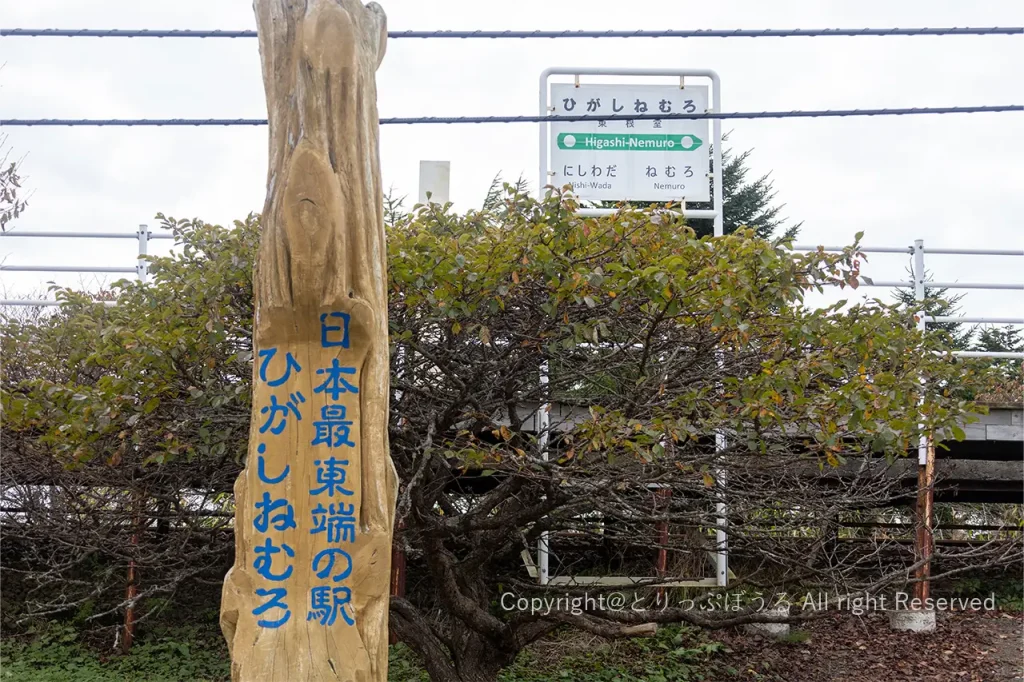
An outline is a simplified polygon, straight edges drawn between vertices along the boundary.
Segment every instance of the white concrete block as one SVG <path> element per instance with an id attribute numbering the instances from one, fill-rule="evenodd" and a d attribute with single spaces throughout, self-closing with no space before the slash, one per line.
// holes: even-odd
<path id="1" fill-rule="evenodd" d="M 897 631 L 906 631 L 920 633 L 925 633 L 934 632 L 936 628 L 936 614 L 934 610 L 893 610 L 889 612 L 889 618 L 890 628 Z"/>
<path id="2" fill-rule="evenodd" d="M 778 639 L 788 636 L 790 632 L 790 625 L 787 623 L 751 623 L 744 626 L 746 633 L 754 635 L 759 634 L 763 636 Z M 769 614 L 783 616 L 789 616 L 790 606 L 778 606 L 765 612 Z"/>

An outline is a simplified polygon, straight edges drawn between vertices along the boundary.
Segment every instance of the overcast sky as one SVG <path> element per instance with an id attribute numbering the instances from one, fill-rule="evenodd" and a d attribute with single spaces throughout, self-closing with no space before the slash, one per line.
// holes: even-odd
<path id="1" fill-rule="evenodd" d="M 550 66 L 714 68 L 721 76 L 725 111 L 1024 104 L 1024 36 L 949 37 L 530 40 L 391 40 L 378 76 L 380 116 L 535 114 L 539 72 Z M 1024 113 L 908 117 L 726 121 L 733 150 L 754 149 L 749 161 L 754 174 L 771 172 L 787 217 L 804 222 L 799 242 L 846 243 L 861 229 L 867 244 L 900 246 L 922 237 L 928 246 L 1024 249 Z M 9 147 L 21 158 L 32 205 L 16 229 L 132 231 L 159 212 L 224 224 L 263 207 L 266 175 L 266 128 L 77 128 L 7 128 Z M 257 40 L 2 38 L 0 46 L 0 118 L 266 117 Z M 392 29 L 634 29 L 1024 26 L 1024 4 L 1018 0 L 979 2 L 920 0 L 690 2 L 682 0 L 586 1 L 382 0 Z M 415 200 L 419 159 L 446 159 L 452 162 L 451 198 L 459 208 L 478 206 L 495 174 L 511 179 L 523 174 L 536 188 L 537 124 L 383 126 L 381 133 L 381 162 L 385 185 Z M 78 0 L 0 0 L 0 21 L 5 27 L 251 29 L 255 26 L 250 3 L 240 0 L 126 0 L 82 3 Z M 1 239 L 0 256 L 7 264 L 134 265 L 135 245 L 130 241 Z M 1024 258 L 933 257 L 927 261 L 937 280 L 1020 282 Z M 1024 312 L 1024 297 L 1018 292 L 976 292 L 967 296 L 967 313 L 1005 316 Z M 48 280 L 74 285 L 80 275 L 4 273 L 5 297 L 39 292 Z M 865 273 L 880 279 L 899 279 L 909 259 L 903 256 L 874 256 Z"/>

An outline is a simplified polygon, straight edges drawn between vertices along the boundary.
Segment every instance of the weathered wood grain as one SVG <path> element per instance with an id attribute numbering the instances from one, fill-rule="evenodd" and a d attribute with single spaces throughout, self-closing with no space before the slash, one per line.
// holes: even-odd
<path id="1" fill-rule="evenodd" d="M 386 680 L 390 557 L 396 481 L 387 446 L 388 360 L 385 251 L 379 162 L 375 72 L 385 52 L 386 22 L 381 6 L 350 0 L 254 0 L 269 118 L 269 171 L 255 286 L 253 414 L 247 467 L 236 483 L 236 559 L 224 585 L 220 623 L 232 654 L 232 679 L 237 682 L 380 681 Z M 354 505 L 357 522 L 354 542 L 345 545 L 352 558 L 352 574 L 337 584 L 351 588 L 351 604 L 345 607 L 356 623 L 324 625 L 308 617 L 311 587 L 322 583 L 310 566 L 317 552 L 333 546 L 325 533 L 311 533 L 313 508 L 330 502 Z M 316 422 L 327 404 L 345 407 L 352 446 L 330 449 L 315 444 Z M 255 530 L 256 505 L 266 491 L 291 502 L 297 528 Z M 346 459 L 348 497 L 312 496 L 319 470 L 314 463 L 332 456 Z M 261 627 L 252 611 L 266 601 L 255 590 L 287 586 L 290 619 L 276 628 Z M 281 582 L 269 581 L 255 569 L 256 549 L 268 539 L 277 547 L 287 544 L 295 555 L 275 554 L 271 571 L 280 574 L 291 564 L 292 576 Z M 357 371 L 345 378 L 359 389 L 334 396 L 316 390 L 326 378 L 316 370 L 330 367 L 334 360 Z M 321 314 L 332 324 L 341 318 L 333 313 L 350 315 L 348 347 L 323 344 Z M 282 412 L 287 424 L 281 433 L 262 432 L 273 400 L 280 404 L 292 399 L 302 417 Z M 286 352 L 302 367 L 274 388 L 260 378 L 261 350 L 278 349 L 266 366 L 266 380 L 286 375 Z M 261 456 L 268 478 L 289 470 L 287 477 L 272 486 L 259 478 L 257 463 Z M 275 608 L 263 616 L 278 618 L 284 611 Z"/>

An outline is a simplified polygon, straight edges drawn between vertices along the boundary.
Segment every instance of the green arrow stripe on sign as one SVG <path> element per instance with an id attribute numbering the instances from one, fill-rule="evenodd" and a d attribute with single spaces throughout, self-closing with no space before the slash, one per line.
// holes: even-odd
<path id="1" fill-rule="evenodd" d="M 558 149 L 577 151 L 676 151 L 688 152 L 696 150 L 704 143 L 701 139 L 691 134 L 674 135 L 670 134 L 618 134 L 582 132 L 578 133 L 567 132 L 558 134 L 557 143 Z"/>

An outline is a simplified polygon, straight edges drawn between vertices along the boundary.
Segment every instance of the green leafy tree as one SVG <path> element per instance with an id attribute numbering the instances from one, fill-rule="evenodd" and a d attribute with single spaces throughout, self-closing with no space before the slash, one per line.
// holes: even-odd
<path id="1" fill-rule="evenodd" d="M 396 541 L 408 557 L 408 593 L 392 599 L 391 630 L 419 656 L 434 681 L 489 682 L 530 643 L 564 627 L 611 638 L 636 636 L 670 621 L 719 628 L 766 618 L 751 607 L 734 613 L 685 608 L 622 609 L 582 602 L 549 610 L 518 609 L 515 599 L 608 594 L 613 588 L 536 584 L 521 556 L 545 536 L 551 545 L 552 575 L 650 575 L 657 550 L 669 551 L 679 577 L 705 578 L 708 553 L 719 549 L 713 529 L 726 529 L 737 587 L 821 589 L 831 594 L 873 592 L 906 576 L 910 563 L 877 563 L 857 545 L 835 545 L 827 529 L 843 513 L 895 503 L 906 494 L 898 478 L 883 473 L 889 461 L 897 463 L 923 432 L 953 435 L 973 405 L 946 390 L 950 383 L 974 381 L 898 308 L 874 302 L 819 310 L 802 305 L 806 291 L 857 282 L 857 252 L 796 254 L 745 229 L 720 239 L 701 238 L 670 215 L 628 210 L 603 219 L 580 219 L 574 201 L 557 193 L 539 201 L 511 187 L 481 210 L 459 215 L 435 204 L 404 215 L 393 209 L 388 239 L 392 387 L 389 441 L 401 482 Z M 124 566 L 139 566 L 141 603 L 184 599 L 185 587 L 220 576 L 231 562 L 230 490 L 246 447 L 250 404 L 252 276 L 259 222 L 252 217 L 229 230 L 195 221 L 164 221 L 176 236 L 180 255 L 152 259 L 153 283 L 119 282 L 109 307 L 64 290 L 62 310 L 40 321 L 7 321 L 3 351 L 15 366 L 2 382 L 5 507 L 21 510 L 4 518 L 2 558 L 27 577 L 29 608 L 43 614 L 85 608 L 99 624 L 124 608 Z M 978 566 L 1008 561 L 1014 547 L 971 548 L 961 558 Z M 708 603 L 715 592 L 700 588 L 695 603 Z M 715 433 L 728 434 L 725 448 L 715 450 Z M 666 539 L 654 531 L 662 523 L 672 530 Z"/>
<path id="2" fill-rule="evenodd" d="M 218 584 L 231 563 L 231 489 L 246 448 L 250 408 L 252 289 L 252 265 L 258 238 L 258 222 L 252 217 L 230 230 L 193 221 L 164 221 L 178 241 L 175 255 L 151 260 L 152 285 L 123 279 L 101 297 L 118 303 L 110 307 L 88 295 L 58 288 L 56 295 L 64 304 L 53 314 L 32 319 L 4 316 L 2 403 L 5 423 L 0 442 L 4 454 L 2 506 L 18 513 L 3 515 L 4 568 L 25 577 L 24 610 L 42 616 L 81 613 L 89 626 L 115 627 L 124 609 L 128 566 L 139 576 L 139 620 L 166 609 L 169 598 L 188 601 L 195 585 Z"/>
<path id="3" fill-rule="evenodd" d="M 489 215 L 454 216 L 433 206 L 409 216 L 390 230 L 392 300 L 389 312 L 397 355 L 392 453 L 404 485 L 399 500 L 400 538 L 425 588 L 393 600 L 392 627 L 421 657 L 434 680 L 484 680 L 512 661 L 523 644 L 567 625 L 606 637 L 630 636 L 648 622 L 685 621 L 712 628 L 758 618 L 753 613 L 722 617 L 680 608 L 629 614 L 603 609 L 535 613 L 511 609 L 498 598 L 511 589 L 519 596 L 583 595 L 583 587 L 560 584 L 542 588 L 526 578 L 520 555 L 544 534 L 551 543 L 554 575 L 651 575 L 656 518 L 680 529 L 718 526 L 716 503 L 728 497 L 730 555 L 743 580 L 778 586 L 790 579 L 834 591 L 866 589 L 895 577 L 886 571 L 854 580 L 851 570 L 861 559 L 827 543 L 824 533 L 800 543 L 791 541 L 839 514 L 898 499 L 891 479 L 873 474 L 831 489 L 807 483 L 821 468 L 852 472 L 874 452 L 898 460 L 918 437 L 920 377 L 928 378 L 927 431 L 951 433 L 969 405 L 942 390 L 958 371 L 897 307 L 868 304 L 811 311 L 801 304 L 806 290 L 857 281 L 855 248 L 843 254 L 794 255 L 746 230 L 718 240 L 701 239 L 669 216 L 626 211 L 601 221 L 574 218 L 572 203 L 556 196 L 539 203 L 516 191 Z M 666 543 L 679 556 L 702 557 L 716 548 L 713 535 L 676 533 Z M 728 449 L 717 454 L 708 439 L 716 432 L 730 433 Z M 671 488 L 671 501 L 657 502 L 651 486 Z M 549 415 L 550 433 L 537 429 L 541 413 Z"/>

